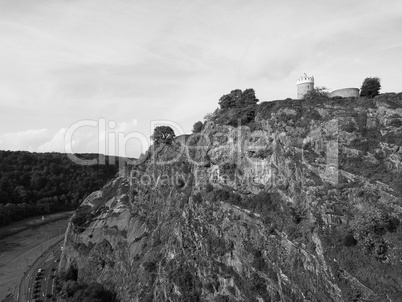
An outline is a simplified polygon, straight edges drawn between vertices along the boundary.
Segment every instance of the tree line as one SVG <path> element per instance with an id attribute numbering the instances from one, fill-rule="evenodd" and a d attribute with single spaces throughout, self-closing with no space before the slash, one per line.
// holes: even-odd
<path id="1" fill-rule="evenodd" d="M 76 209 L 83 199 L 92 192 L 99 189 L 118 172 L 118 158 L 105 156 L 105 164 L 91 165 L 79 165 L 70 160 L 66 154 L 56 153 L 33 153 L 22 151 L 0 151 L 0 226 L 5 225 L 13 221 L 36 215 L 48 214 L 59 211 Z M 99 154 L 79 154 L 78 158 L 87 160 L 98 159 Z"/>

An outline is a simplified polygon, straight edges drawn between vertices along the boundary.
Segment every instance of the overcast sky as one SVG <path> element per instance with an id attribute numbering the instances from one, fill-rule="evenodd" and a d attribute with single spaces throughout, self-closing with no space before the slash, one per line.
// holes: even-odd
<path id="1" fill-rule="evenodd" d="M 303 1 L 250 1 L 146 0 L 0 0 L 0 150 L 54 151 L 65 152 L 65 135 L 69 143 L 67 151 L 82 152 L 122 153 L 124 144 L 130 156 L 141 153 L 139 141 L 145 146 L 153 125 L 169 120 L 177 133 L 191 131 L 193 124 L 215 109 L 219 98 L 234 89 L 254 88 L 260 101 L 266 101 L 296 97 L 296 80 L 304 73 L 314 75 L 316 86 L 327 86 L 330 90 L 347 87 L 359 87 L 366 76 L 377 76 L 381 78 L 382 92 L 400 92 L 402 80 L 402 1 L 369 0 Z M 121 137 L 118 151 L 118 132 Z"/>

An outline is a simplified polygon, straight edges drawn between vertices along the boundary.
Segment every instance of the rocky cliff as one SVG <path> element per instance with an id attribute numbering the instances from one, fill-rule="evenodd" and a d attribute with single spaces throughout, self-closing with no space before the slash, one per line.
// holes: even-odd
<path id="1" fill-rule="evenodd" d="M 236 127 L 208 122 L 201 133 L 179 137 L 170 142 L 156 144 L 132 166 L 127 168 L 101 190 L 90 195 L 73 216 L 67 232 L 59 273 L 80 283 L 98 282 L 114 293 L 120 301 L 348 301 L 402 301 L 402 230 L 399 222 L 402 215 L 402 95 L 386 94 L 373 99 L 357 98 L 330 100 L 287 100 L 259 104 L 252 124 Z"/>

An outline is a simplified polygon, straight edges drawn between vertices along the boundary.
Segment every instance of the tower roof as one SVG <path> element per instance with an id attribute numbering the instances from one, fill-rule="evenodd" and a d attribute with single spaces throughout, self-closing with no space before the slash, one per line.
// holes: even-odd
<path id="1" fill-rule="evenodd" d="M 309 77 L 305 72 L 304 75 L 300 77 L 297 81 L 297 86 L 298 84 L 307 83 L 314 83 L 314 76 Z"/>

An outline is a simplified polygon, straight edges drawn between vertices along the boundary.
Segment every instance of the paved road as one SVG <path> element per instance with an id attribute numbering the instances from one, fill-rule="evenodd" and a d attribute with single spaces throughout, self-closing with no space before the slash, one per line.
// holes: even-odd
<path id="1" fill-rule="evenodd" d="M 54 276 L 59 263 L 61 251 L 62 241 L 61 239 L 59 242 L 50 249 L 43 253 L 43 254 L 31 267 L 23 279 L 21 284 L 19 296 L 19 302 L 49 301 L 53 301 L 54 287 Z M 41 269 L 42 273 L 38 273 L 39 269 Z"/>
<path id="2" fill-rule="evenodd" d="M 46 250 L 63 236 L 68 224 L 68 219 L 64 219 L 53 222 L 37 227 L 28 229 L 7 237 L 0 240 L 0 302 L 9 294 L 14 294 L 16 287 L 18 287 L 24 275 L 32 263 Z"/>

